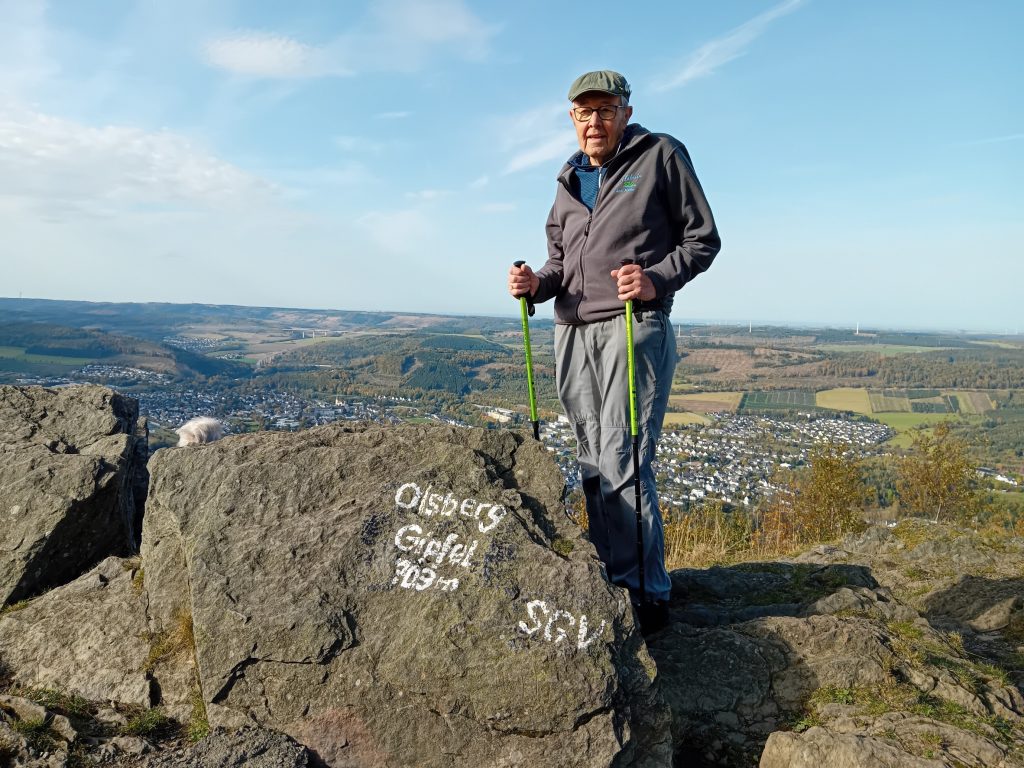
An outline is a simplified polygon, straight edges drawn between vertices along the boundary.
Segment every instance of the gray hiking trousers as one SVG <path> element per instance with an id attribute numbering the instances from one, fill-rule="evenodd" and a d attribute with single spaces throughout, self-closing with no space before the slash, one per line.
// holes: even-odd
<path id="1" fill-rule="evenodd" d="M 576 435 L 581 476 L 589 521 L 589 534 L 611 582 L 629 588 L 633 600 L 639 600 L 634 479 L 630 427 L 627 349 L 624 317 L 582 325 L 555 325 L 556 378 L 560 400 Z M 650 599 L 668 600 L 672 585 L 664 565 L 664 537 L 652 466 L 677 359 L 675 343 L 667 313 L 660 311 L 644 311 L 641 322 L 634 321 L 634 347 L 636 378 L 645 576 L 645 590 Z"/>

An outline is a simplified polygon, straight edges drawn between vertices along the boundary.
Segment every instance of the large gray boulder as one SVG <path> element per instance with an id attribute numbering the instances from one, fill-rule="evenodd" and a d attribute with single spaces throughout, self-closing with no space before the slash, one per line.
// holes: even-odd
<path id="1" fill-rule="evenodd" d="M 287 733 L 331 766 L 657 766 L 671 764 L 669 718 L 654 686 L 655 670 L 635 625 L 625 592 L 609 584 L 592 548 L 564 513 L 562 476 L 541 445 L 514 433 L 437 427 L 329 427 L 302 432 L 234 436 L 206 446 L 161 450 L 153 456 L 142 551 L 154 634 L 165 632 L 183 615 L 191 615 L 202 691 L 211 726 L 235 727 L 252 722 Z M 180 694 L 158 676 L 160 688 L 172 697 Z"/>
<path id="2" fill-rule="evenodd" d="M 90 700 L 149 707 L 155 695 L 147 668 L 151 651 L 145 605 L 136 561 L 111 557 L 72 583 L 51 591 L 17 609 L 0 614 L 0 659 L 13 682 L 22 687 L 60 690 Z"/>
<path id="3" fill-rule="evenodd" d="M 53 388 L 0 386 L 0 597 L 1 607 L 69 582 L 109 555 L 128 555 L 137 545 L 141 512 L 139 502 L 145 481 L 146 439 L 145 424 L 139 420 L 137 402 L 100 386 Z"/>

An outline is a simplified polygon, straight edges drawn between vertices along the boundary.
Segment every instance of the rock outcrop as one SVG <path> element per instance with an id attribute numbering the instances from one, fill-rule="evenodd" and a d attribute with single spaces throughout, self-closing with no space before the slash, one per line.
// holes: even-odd
<path id="1" fill-rule="evenodd" d="M 1024 697 L 1008 666 L 987 663 L 964 648 L 963 635 L 934 627 L 916 608 L 899 599 L 893 589 L 878 582 L 862 557 L 852 556 L 870 540 L 897 538 L 885 529 L 871 529 L 862 537 L 853 537 L 841 547 L 818 548 L 793 562 L 755 563 L 705 570 L 681 570 L 673 572 L 672 624 L 647 641 L 672 713 L 677 765 L 759 765 L 763 768 L 794 766 L 919 766 L 1024 767 Z M 983 561 L 995 554 L 993 547 L 976 540 L 971 547 L 970 560 Z M 890 574 L 899 567 L 888 550 L 888 568 L 877 562 L 879 570 Z M 938 605 L 949 604 L 936 590 L 929 601 Z M 947 527 L 934 529 L 936 539 L 951 535 Z M 1018 556 L 1015 566 L 1004 561 L 1008 573 L 1024 564 Z"/>
<path id="2" fill-rule="evenodd" d="M 69 582 L 109 555 L 127 555 L 137 548 L 145 481 L 147 443 L 144 422 L 139 419 L 137 402 L 100 386 L 71 387 L 54 390 L 35 387 L 0 386 L 0 601 L 0 606 L 11 604 Z"/>
<path id="3" fill-rule="evenodd" d="M 917 612 L 939 631 L 956 634 L 967 653 L 977 659 L 1001 667 L 1019 690 L 1024 690 L 1024 539 L 997 532 L 980 532 L 921 519 L 906 519 L 892 529 L 881 527 L 870 528 L 862 535 L 849 537 L 838 546 L 820 546 L 802 557 L 810 562 L 860 563 L 869 568 L 880 583 L 890 589 L 896 598 Z"/>
<path id="4" fill-rule="evenodd" d="M 20 607 L 0 614 L 0 657 L 12 682 L 21 687 L 61 690 L 84 699 L 150 707 L 156 697 L 148 671 L 151 644 L 137 561 L 111 558 L 105 560 L 87 574 Z"/>
<path id="5" fill-rule="evenodd" d="M 202 691 L 211 725 L 233 727 L 252 722 L 287 733 L 330 765 L 399 766 L 666 765 L 670 758 L 668 712 L 656 694 L 654 667 L 635 625 L 625 592 L 608 584 L 599 562 L 563 509 L 563 479 L 542 446 L 514 433 L 413 426 L 391 428 L 330 426 L 295 434 L 277 433 L 230 437 L 211 445 L 160 451 L 153 458 L 142 551 L 154 634 L 163 633 L 184 615 L 191 616 Z M 168 696 L 182 696 L 158 677 Z"/>

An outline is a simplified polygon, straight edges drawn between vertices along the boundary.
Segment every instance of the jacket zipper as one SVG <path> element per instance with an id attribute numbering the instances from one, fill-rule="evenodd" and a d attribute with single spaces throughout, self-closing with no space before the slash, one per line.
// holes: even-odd
<path id="1" fill-rule="evenodd" d="M 583 322 L 580 313 L 580 309 L 585 291 L 585 280 L 584 257 L 587 243 L 592 222 L 599 203 L 603 185 L 603 178 L 606 172 L 606 168 L 598 171 L 598 189 L 593 208 L 589 213 L 587 222 L 585 226 L 583 243 L 581 245 L 579 260 L 579 268 L 581 280 L 581 290 L 580 297 L 577 302 L 576 313 L 577 320 L 581 325 Z"/>

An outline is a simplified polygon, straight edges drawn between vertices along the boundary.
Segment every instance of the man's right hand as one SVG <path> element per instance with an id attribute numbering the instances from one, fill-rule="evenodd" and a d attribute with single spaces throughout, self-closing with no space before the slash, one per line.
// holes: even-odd
<path id="1" fill-rule="evenodd" d="M 525 262 L 520 268 L 514 265 L 509 269 L 508 284 L 508 288 L 511 295 L 515 298 L 526 296 L 533 297 L 539 288 L 540 281 L 533 271 Z"/>

